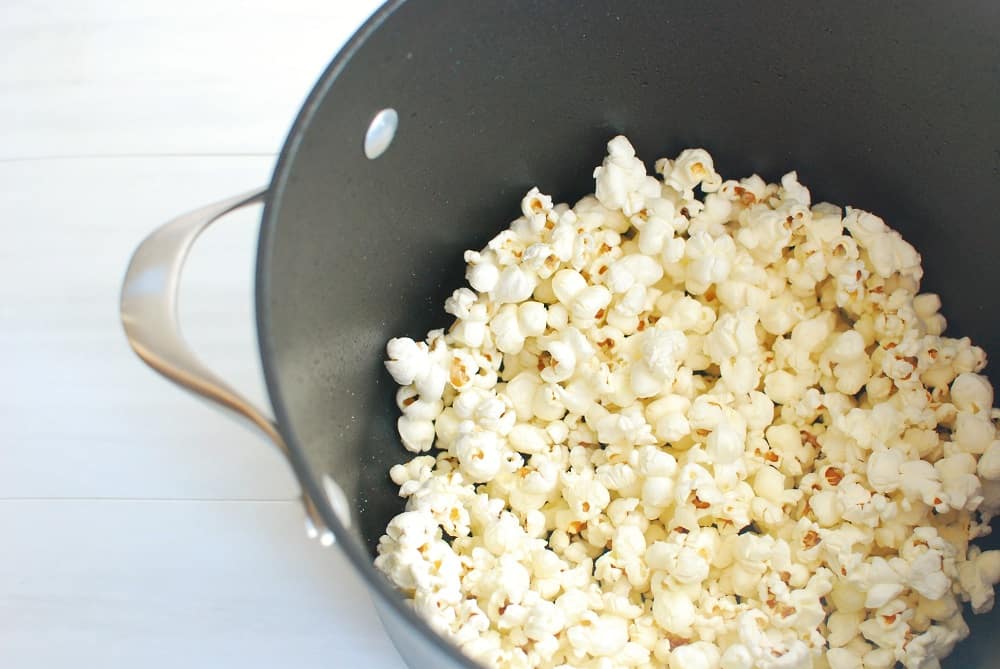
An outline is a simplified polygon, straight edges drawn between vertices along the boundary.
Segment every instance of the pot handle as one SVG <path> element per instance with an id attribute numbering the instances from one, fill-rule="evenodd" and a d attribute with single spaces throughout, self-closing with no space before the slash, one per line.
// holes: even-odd
<path id="1" fill-rule="evenodd" d="M 172 382 L 248 420 L 268 437 L 289 460 L 289 450 L 273 419 L 208 369 L 193 353 L 182 336 L 178 320 L 177 307 L 180 278 L 186 258 L 196 238 L 210 225 L 227 214 L 243 207 L 262 202 L 267 194 L 267 188 L 260 188 L 214 203 L 180 216 L 160 226 L 142 241 L 129 262 L 122 288 L 120 302 L 120 315 L 127 339 L 132 348 L 144 362 Z M 333 544 L 333 535 L 325 526 L 312 499 L 303 490 L 302 501 L 306 514 L 307 533 L 325 545 Z"/>

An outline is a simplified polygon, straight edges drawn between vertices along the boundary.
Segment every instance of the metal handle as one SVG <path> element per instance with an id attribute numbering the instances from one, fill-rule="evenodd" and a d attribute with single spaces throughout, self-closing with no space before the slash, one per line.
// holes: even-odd
<path id="1" fill-rule="evenodd" d="M 120 303 L 120 314 L 126 336 L 132 348 L 145 363 L 174 383 L 247 419 L 267 436 L 288 460 L 288 448 L 273 419 L 208 369 L 194 354 L 184 340 L 180 330 L 177 307 L 180 278 L 187 255 L 196 238 L 210 225 L 223 216 L 240 208 L 263 201 L 267 191 L 266 187 L 255 190 L 209 205 L 176 218 L 161 226 L 144 239 L 131 258 L 123 284 Z M 303 491 L 302 500 L 306 512 L 308 533 L 327 545 L 333 542 L 333 535 L 325 526 L 313 501 Z"/>

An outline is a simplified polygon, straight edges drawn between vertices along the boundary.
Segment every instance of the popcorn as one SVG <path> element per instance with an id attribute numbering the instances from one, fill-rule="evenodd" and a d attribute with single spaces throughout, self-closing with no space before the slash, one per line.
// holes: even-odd
<path id="1" fill-rule="evenodd" d="M 386 368 L 398 384 L 403 386 L 414 384 L 417 394 L 428 400 L 440 399 L 447 379 L 445 371 L 436 364 L 427 345 L 423 342 L 417 343 L 408 338 L 397 338 L 389 341 L 386 348 L 389 359 L 386 363 Z"/>
<path id="2" fill-rule="evenodd" d="M 691 634 L 691 627 L 695 620 L 695 604 L 683 591 L 664 590 L 654 594 L 652 612 L 658 626 L 667 632 L 680 637 L 684 637 Z"/>
<path id="3" fill-rule="evenodd" d="M 639 346 L 640 356 L 630 367 L 630 378 L 631 388 L 637 397 L 650 397 L 658 394 L 673 383 L 688 345 L 687 339 L 681 331 L 655 328 L 634 336 L 642 340 Z"/>
<path id="4" fill-rule="evenodd" d="M 815 462 L 816 450 L 812 445 L 802 439 L 801 431 L 792 424 L 776 424 L 767 426 L 765 433 L 765 437 L 770 448 L 781 457 L 781 471 L 786 474 L 794 476 L 800 476 Z"/>
<path id="5" fill-rule="evenodd" d="M 601 167 L 595 168 L 594 175 L 596 183 L 595 197 L 608 209 L 621 209 L 626 216 L 634 215 L 642 209 L 647 198 L 659 197 L 660 191 L 659 183 L 651 177 L 647 177 L 645 167 L 640 159 L 635 157 L 635 151 L 630 142 L 621 135 L 608 142 L 608 155 Z"/>
<path id="6" fill-rule="evenodd" d="M 934 465 L 941 479 L 943 489 L 948 505 L 952 508 L 974 511 L 983 500 L 982 494 L 981 483 L 975 474 L 977 466 L 975 458 L 969 453 L 957 453 L 951 456 L 940 459 Z"/>
<path id="7" fill-rule="evenodd" d="M 900 469 L 905 461 L 905 454 L 898 450 L 884 448 L 873 452 L 868 457 L 866 473 L 869 484 L 872 490 L 883 493 L 891 493 L 899 488 L 901 481 Z"/>
<path id="8" fill-rule="evenodd" d="M 928 550 L 911 561 L 909 567 L 908 585 L 921 596 L 931 600 L 941 599 L 950 590 L 951 582 L 947 575 L 942 572 L 942 555 L 938 551 Z"/>
<path id="9" fill-rule="evenodd" d="M 924 633 L 913 638 L 906 645 L 903 660 L 907 666 L 917 667 L 940 666 L 938 660 L 948 655 L 954 647 L 955 643 L 968 634 L 968 629 L 956 630 L 950 630 L 942 626 L 933 626 Z"/>
<path id="10" fill-rule="evenodd" d="M 979 455 L 983 454 L 996 438 L 996 430 L 991 418 L 983 413 L 970 413 L 959 411 L 955 421 L 954 440 L 960 449 L 968 453 Z"/>
<path id="11" fill-rule="evenodd" d="M 769 465 L 764 465 L 758 469 L 754 477 L 753 484 L 753 490 L 755 494 L 764 499 L 774 502 L 781 502 L 783 497 L 785 477 L 780 471 Z"/>
<path id="12" fill-rule="evenodd" d="M 690 401 L 686 397 L 679 395 L 669 395 L 653 401 L 646 405 L 646 419 L 653 427 L 656 436 L 664 442 L 670 443 L 679 441 L 690 433 L 691 427 L 686 414 L 691 405 Z"/>
<path id="13" fill-rule="evenodd" d="M 938 511 L 942 513 L 947 510 L 947 500 L 937 470 L 932 464 L 924 460 L 910 460 L 903 463 L 900 467 L 900 488 L 906 500 L 919 500 Z"/>
<path id="14" fill-rule="evenodd" d="M 585 630 L 584 633 L 588 638 L 590 654 L 597 657 L 614 657 L 623 650 L 628 641 L 628 633 L 627 622 L 623 618 L 612 615 L 602 615 L 597 617 L 596 623 L 591 630 Z"/>
<path id="15" fill-rule="evenodd" d="M 1000 551 L 982 551 L 972 543 L 1000 512 L 1000 441 L 984 352 L 968 340 L 945 337 L 940 297 L 919 291 L 922 271 L 918 252 L 872 213 L 817 202 L 793 171 L 771 185 L 758 176 L 723 181 L 707 151 L 692 148 L 655 164 L 662 181 L 650 175 L 625 137 L 615 137 L 595 175 L 595 193 L 568 207 L 533 188 L 522 198 L 519 217 L 480 251 L 466 251 L 468 287 L 455 290 L 444 304 L 455 323 L 418 341 L 404 337 L 388 341 L 386 369 L 397 383 L 398 430 L 403 447 L 418 455 L 388 472 L 406 506 L 379 539 L 377 565 L 432 627 L 488 667 L 525 668 L 881 669 L 937 666 L 969 632 L 960 603 L 980 613 L 992 608 L 1000 575 Z"/>
<path id="16" fill-rule="evenodd" d="M 537 286 L 537 277 L 530 271 L 512 264 L 500 272 L 493 289 L 489 292 L 491 299 L 500 304 L 521 302 L 529 298 Z"/>
<path id="17" fill-rule="evenodd" d="M 754 659 L 749 650 L 743 644 L 735 643 L 727 647 L 720 660 L 720 669 L 752 669 L 753 665 Z"/>
<path id="18" fill-rule="evenodd" d="M 729 422 L 721 421 L 708 437 L 706 441 L 706 453 L 714 464 L 727 465 L 735 462 L 744 454 L 744 438 Z"/>
<path id="19" fill-rule="evenodd" d="M 664 182 L 682 194 L 683 199 L 693 199 L 693 187 L 700 186 L 704 192 L 709 193 L 717 191 L 722 185 L 722 177 L 715 172 L 713 158 L 703 149 L 685 149 L 672 163 L 669 175 L 664 172 Z"/>
<path id="20" fill-rule="evenodd" d="M 688 261 L 686 276 L 685 289 L 693 295 L 703 295 L 711 285 L 720 283 L 728 279 L 736 249 L 731 237 L 723 236 L 713 239 L 708 233 L 700 232 L 689 238 L 684 247 L 684 254 Z"/>
<path id="21" fill-rule="evenodd" d="M 703 641 L 697 641 L 690 644 L 682 645 L 671 652 L 669 665 L 670 669 L 714 669 L 720 666 L 720 652 L 717 645 Z"/>
<path id="22" fill-rule="evenodd" d="M 567 473 L 562 476 L 565 487 L 562 492 L 563 497 L 568 505 L 571 516 L 576 522 L 586 522 L 595 518 L 603 511 L 610 501 L 610 492 L 597 480 Z"/>
<path id="23" fill-rule="evenodd" d="M 657 283 L 662 277 L 664 273 L 662 265 L 653 258 L 642 254 L 625 255 L 610 265 L 605 276 L 605 284 L 609 290 L 616 294 L 624 293 L 637 284 L 647 287 Z"/>
<path id="24" fill-rule="evenodd" d="M 977 413 L 990 410 L 993 405 L 993 389 L 988 380 L 983 375 L 965 372 L 958 375 L 952 383 L 950 390 L 951 402 L 959 412 Z"/>
<path id="25" fill-rule="evenodd" d="M 982 613 L 992 610 L 994 599 L 994 587 L 1000 580 L 1000 551 L 993 550 L 970 555 L 970 559 L 959 566 L 959 582 L 964 601 L 970 601 L 974 613 Z"/>
<path id="26" fill-rule="evenodd" d="M 920 264 L 921 258 L 911 245 L 904 241 L 899 233 L 889 228 L 881 218 L 863 211 L 849 208 L 843 222 L 844 227 L 867 253 L 871 267 L 879 276 L 887 278 L 897 274 L 919 281 L 923 274 Z"/>
<path id="27" fill-rule="evenodd" d="M 404 415 L 397 420 L 397 429 L 404 447 L 411 452 L 425 452 L 431 449 L 435 436 L 435 430 L 434 423 L 430 420 L 423 420 Z"/>
<path id="28" fill-rule="evenodd" d="M 499 278 L 500 271 L 496 263 L 495 254 L 490 251 L 485 251 L 481 253 L 473 251 L 466 251 L 464 258 L 468 265 L 466 277 L 473 289 L 481 293 L 490 293 L 495 287 Z"/>
<path id="29" fill-rule="evenodd" d="M 790 669 L 804 666 L 808 666 L 810 653 L 807 645 L 803 640 L 791 638 L 774 630 L 766 629 L 766 618 L 760 610 L 751 610 L 741 613 L 737 620 L 740 645 L 748 650 L 754 661 L 754 666 L 769 669 Z"/>
<path id="30" fill-rule="evenodd" d="M 576 352 L 571 344 L 561 339 L 551 339 L 543 344 L 543 352 L 544 358 L 539 358 L 539 365 L 543 367 L 540 375 L 542 380 L 549 383 L 557 383 L 568 380 L 574 374 L 577 361 Z"/>
<path id="31" fill-rule="evenodd" d="M 831 649 L 843 647 L 857 635 L 859 625 L 865 618 L 864 613 L 861 609 L 849 612 L 837 610 L 832 613 L 827 621 L 827 641 Z M 826 656 L 829 662 L 830 653 Z"/>
<path id="32" fill-rule="evenodd" d="M 400 487 L 400 497 L 408 497 L 430 478 L 435 461 L 434 456 L 419 456 L 404 464 L 394 465 L 390 470 L 390 477 L 394 483 Z"/>
<path id="33" fill-rule="evenodd" d="M 1000 441 L 993 441 L 981 456 L 977 464 L 977 473 L 980 479 L 995 480 L 1000 479 Z"/>
<path id="34" fill-rule="evenodd" d="M 798 379 L 792 374 L 784 370 L 777 370 L 766 375 L 764 379 L 764 392 L 775 404 L 793 404 L 801 395 L 802 387 Z"/>
<path id="35" fill-rule="evenodd" d="M 491 321 L 489 328 L 493 335 L 498 350 L 503 353 L 516 354 L 521 351 L 527 338 L 540 335 L 545 331 L 547 324 L 547 319 L 545 306 L 537 302 L 529 301 L 516 305 L 509 304 L 501 307 Z"/>

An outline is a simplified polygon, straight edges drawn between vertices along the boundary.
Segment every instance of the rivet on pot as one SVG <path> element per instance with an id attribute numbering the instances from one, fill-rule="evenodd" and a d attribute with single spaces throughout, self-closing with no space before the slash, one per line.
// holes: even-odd
<path id="1" fill-rule="evenodd" d="M 320 528 L 313 522 L 311 518 L 306 517 L 305 522 L 306 535 L 310 539 L 318 541 L 321 546 L 328 547 L 333 545 L 336 541 L 335 536 L 329 529 L 324 528 Z"/>
<path id="2" fill-rule="evenodd" d="M 391 108 L 385 108 L 376 114 L 370 124 L 366 133 L 364 143 L 364 151 L 367 158 L 373 160 L 379 157 L 388 149 L 394 138 L 398 125 L 399 118 L 397 111 Z"/>

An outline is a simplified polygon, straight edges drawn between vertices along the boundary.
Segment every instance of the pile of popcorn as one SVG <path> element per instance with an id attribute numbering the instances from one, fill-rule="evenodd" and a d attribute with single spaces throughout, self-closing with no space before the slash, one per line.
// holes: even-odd
<path id="1" fill-rule="evenodd" d="M 406 449 L 421 454 L 389 472 L 407 503 L 380 540 L 376 564 L 434 627 L 486 667 L 730 669 L 847 669 L 934 668 L 969 632 L 961 611 L 966 601 L 977 614 L 991 609 L 1000 572 L 1000 551 L 982 551 L 969 542 L 990 532 L 989 520 L 1000 511 L 1000 443 L 984 351 L 964 339 L 945 338 L 938 296 L 919 292 L 922 260 L 912 246 L 874 214 L 812 201 L 794 171 L 772 185 L 757 177 L 723 181 L 706 150 L 690 149 L 654 165 L 662 178 L 650 176 L 627 139 L 619 135 L 596 173 L 596 192 L 569 208 L 534 189 L 522 200 L 522 215 L 478 252 L 466 251 L 468 288 L 457 289 L 444 306 L 456 321 L 419 342 L 404 337 L 389 341 L 387 369 L 400 385 L 398 430 Z"/>

